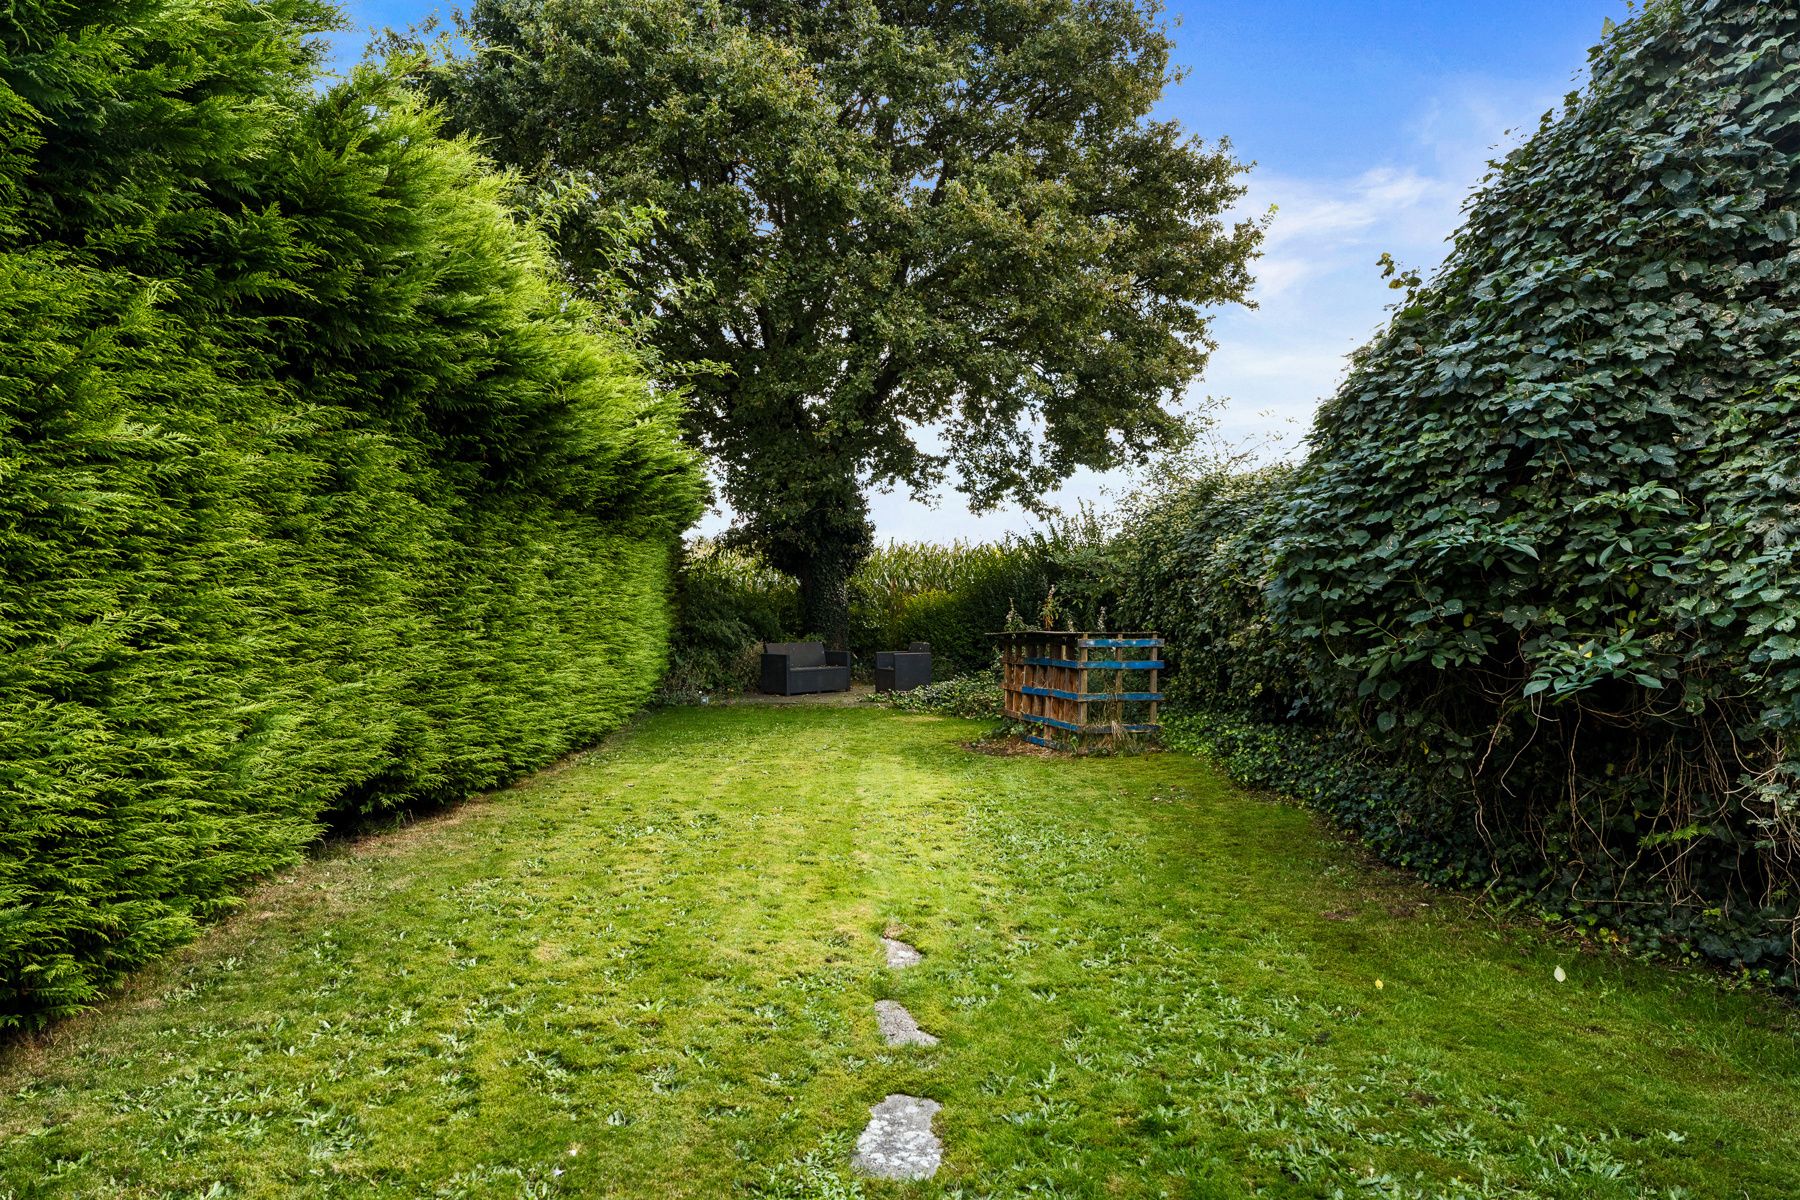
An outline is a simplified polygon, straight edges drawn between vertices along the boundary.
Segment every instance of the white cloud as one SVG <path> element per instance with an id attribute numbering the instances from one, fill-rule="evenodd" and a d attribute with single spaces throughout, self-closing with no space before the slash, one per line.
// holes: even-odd
<path id="1" fill-rule="evenodd" d="M 1257 309 L 1222 313 L 1213 330 L 1220 346 L 1199 388 L 1229 398 L 1217 418 L 1221 440 L 1265 445 L 1264 457 L 1294 452 L 1318 402 L 1332 392 L 1344 373 L 1347 355 L 1380 328 L 1395 294 L 1380 277 L 1377 260 L 1386 251 L 1404 264 L 1428 273 L 1443 259 L 1467 197 L 1494 158 L 1558 98 L 1542 88 L 1464 78 L 1448 80 L 1408 126 L 1392 160 L 1343 178 L 1266 174 L 1253 177 L 1246 207 L 1274 205 L 1276 212 L 1258 269 Z"/>
<path id="2" fill-rule="evenodd" d="M 1461 189 L 1443 179 L 1426 176 L 1412 167 L 1383 166 L 1370 169 L 1347 181 L 1268 176 L 1252 177 L 1249 208 L 1260 209 L 1265 198 L 1278 209 L 1265 244 L 1271 256 L 1292 250 L 1294 246 L 1345 240 L 1380 228 L 1399 214 L 1453 210 Z"/>

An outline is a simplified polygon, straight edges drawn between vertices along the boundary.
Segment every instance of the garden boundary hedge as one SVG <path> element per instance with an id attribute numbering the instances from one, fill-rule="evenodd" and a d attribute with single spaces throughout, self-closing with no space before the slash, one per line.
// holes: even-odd
<path id="1" fill-rule="evenodd" d="M 1791 738 L 1800 718 L 1800 321 L 1800 9 L 1786 2 L 1649 3 L 1592 52 L 1590 84 L 1494 168 L 1472 199 L 1446 264 L 1427 282 L 1399 273 L 1403 300 L 1316 418 L 1307 458 L 1291 476 L 1198 482 L 1138 539 L 1164 556 L 1124 585 L 1142 611 L 1124 613 L 1185 647 L 1183 690 L 1203 709 L 1197 734 L 1227 760 L 1331 811 L 1388 853 L 1442 882 L 1490 884 L 1549 910 L 1599 918 L 1647 944 L 1678 943 L 1737 967 L 1795 983 L 1800 922 L 1800 804 Z M 1246 723 L 1274 721 L 1285 731 L 1270 741 Z"/>
<path id="2" fill-rule="evenodd" d="M 0 14 L 0 774 L 0 1027 L 37 1023 L 92 1003 L 114 978 L 190 936 L 253 880 L 294 860 L 333 815 L 453 799 L 503 783 L 619 725 L 650 692 L 664 664 L 671 558 L 702 487 L 670 402 L 649 390 L 633 353 L 606 332 L 606 318 L 562 293 L 542 239 L 507 215 L 501 180 L 467 146 L 437 137 L 435 118 L 370 69 L 320 93 L 315 33 L 339 22 L 334 9 L 308 0 L 29 0 Z"/>

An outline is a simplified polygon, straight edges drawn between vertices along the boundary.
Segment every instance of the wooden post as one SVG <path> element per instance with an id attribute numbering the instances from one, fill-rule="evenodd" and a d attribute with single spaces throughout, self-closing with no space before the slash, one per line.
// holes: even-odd
<path id="1" fill-rule="evenodd" d="M 1012 635 L 1004 634 L 1001 640 L 1000 658 L 1002 667 L 1003 711 L 1007 717 L 1017 717 L 1016 697 L 1017 685 L 1014 648 Z"/>
<path id="2" fill-rule="evenodd" d="M 1028 665 L 1027 676 L 1033 687 L 1041 688 L 1044 670 L 1041 664 Z M 1044 656 L 1040 635 L 1034 635 L 1028 658 L 1040 659 Z M 1043 697 L 1034 695 L 1031 699 L 1031 711 L 1036 715 L 1043 715 L 1042 703 Z"/>
<path id="3" fill-rule="evenodd" d="M 1158 668 L 1150 668 L 1149 673 L 1149 685 L 1147 690 L 1154 696 L 1160 693 L 1158 682 L 1160 672 Z M 1158 701 L 1153 699 L 1149 701 L 1149 709 L 1148 724 L 1154 727 L 1158 724 Z M 1160 660 L 1160 650 L 1152 647 L 1149 652 L 1153 660 Z"/>
<path id="4" fill-rule="evenodd" d="M 1087 737 L 1088 713 L 1088 703 L 1085 698 L 1089 690 L 1089 676 L 1086 664 L 1089 659 L 1089 648 L 1082 644 L 1079 648 L 1078 660 L 1083 664 L 1079 671 L 1079 678 L 1075 691 L 1082 699 L 1076 702 L 1077 715 L 1075 723 L 1081 728 L 1077 736 L 1084 745 Z M 1079 638 L 1078 641 L 1084 642 L 1091 639 Z"/>

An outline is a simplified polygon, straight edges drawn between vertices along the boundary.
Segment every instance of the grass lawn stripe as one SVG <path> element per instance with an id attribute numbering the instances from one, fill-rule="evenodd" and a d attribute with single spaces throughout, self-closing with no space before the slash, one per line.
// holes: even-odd
<path id="1" fill-rule="evenodd" d="M 518 786 L 392 833 L 341 846 L 249 895 L 242 910 L 95 1011 L 0 1052 L 0 1197 L 647 1197 L 1128 1196 L 1789 1197 L 1800 1194 L 1800 1047 L 1793 1010 L 1769 998 L 1497 924 L 1466 903 L 1370 866 L 1301 811 L 1237 792 L 1205 764 L 1177 753 L 1108 760 L 986 757 L 961 748 L 980 725 L 861 707 L 733 707 L 663 710 L 604 748 Z M 848 1158 L 871 1105 L 893 1092 L 937 1099 L 944 1167 L 924 1184 L 856 1179 Z M 886 1048 L 870 1013 L 876 999 L 900 1001 L 941 1044 Z M 907 971 L 887 970 L 880 939 L 894 921 L 926 957 Z"/>

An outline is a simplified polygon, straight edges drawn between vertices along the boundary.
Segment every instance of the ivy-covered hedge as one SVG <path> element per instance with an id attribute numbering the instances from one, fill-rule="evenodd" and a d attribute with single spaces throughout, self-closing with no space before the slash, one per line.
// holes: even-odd
<path id="1" fill-rule="evenodd" d="M 1800 530 L 1800 46 L 1800 9 L 1716 0 L 1703 5 L 1651 4 L 1593 52 L 1593 81 L 1485 180 L 1443 269 L 1408 295 L 1317 418 L 1308 458 L 1296 472 L 1202 473 L 1143 502 L 1119 551 L 1122 619 L 1162 629 L 1178 649 L 1174 692 L 1191 703 L 1170 736 L 1214 754 L 1237 778 L 1299 797 L 1363 836 L 1380 853 L 1442 883 L 1481 885 L 1542 910 L 1603 921 L 1645 944 L 1674 944 L 1794 982 L 1800 819 L 1790 738 L 1800 714 L 1800 580 L 1793 553 Z"/>
<path id="2" fill-rule="evenodd" d="M 1356 710 L 1372 737 L 1469 809 L 1486 840 L 1514 871 L 1538 863 L 1543 886 L 1576 897 L 1710 915 L 1727 957 L 1756 965 L 1792 963 L 1800 821 L 1789 794 L 1789 737 L 1800 708 L 1800 583 L 1793 551 L 1800 524 L 1800 320 L 1800 10 L 1789 4 L 1718 0 L 1702 4 L 1652 3 L 1594 51 L 1591 86 L 1501 163 L 1474 198 L 1446 266 L 1407 300 L 1320 413 L 1276 548 L 1272 600 L 1277 624 L 1317 651 L 1339 705 Z"/>
<path id="3" fill-rule="evenodd" d="M 1173 665 L 1165 687 L 1171 699 L 1268 720 L 1285 720 L 1309 713 L 1309 662 L 1302 649 L 1274 628 L 1266 602 L 1274 537 L 1294 476 L 1292 467 L 1276 466 L 1241 472 L 1203 463 L 1196 469 L 1180 465 L 1142 490 L 1128 503 L 1123 533 L 1104 557 L 1116 614 L 1126 627 L 1157 630 L 1168 644 L 1164 655 Z"/>
<path id="4" fill-rule="evenodd" d="M 293 859 L 332 812 L 445 799 L 500 783 L 614 727 L 647 695 L 663 665 L 671 547 L 696 510 L 699 482 L 670 412 L 599 318 L 551 286 L 546 248 L 505 213 L 498 181 L 467 147 L 437 138 L 433 119 L 369 71 L 321 94 L 307 36 L 338 19 L 314 0 L 30 0 L 0 12 L 0 861 L 0 1026 L 41 1020 L 91 1002 L 113 977 L 187 937 L 249 881 Z"/>
<path id="5" fill-rule="evenodd" d="M 1481 880 L 1554 910 L 1580 909 L 1649 940 L 1676 940 L 1723 961 L 1794 978 L 1800 824 L 1791 741 L 1800 712 L 1800 319 L 1800 10 L 1791 5 L 1717 0 L 1702 4 L 1652 3 L 1593 52 L 1591 85 L 1498 165 L 1475 196 L 1444 268 L 1411 291 L 1317 418 L 1307 460 L 1269 503 L 1254 480 L 1194 493 L 1196 514 L 1163 549 L 1188 593 L 1149 603 L 1144 618 L 1190 643 L 1185 686 L 1208 708 L 1187 730 L 1245 776 L 1295 792 L 1357 829 L 1382 851 L 1449 883 Z M 1276 733 L 1248 724 L 1257 695 L 1300 704 Z"/>

